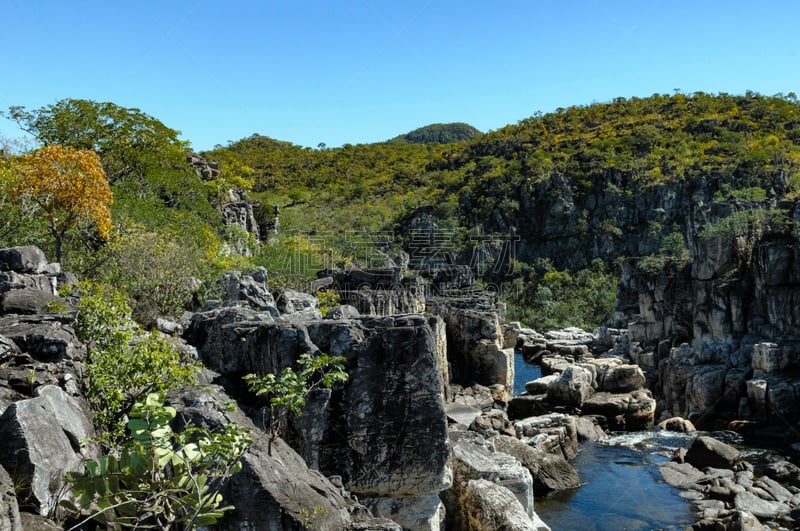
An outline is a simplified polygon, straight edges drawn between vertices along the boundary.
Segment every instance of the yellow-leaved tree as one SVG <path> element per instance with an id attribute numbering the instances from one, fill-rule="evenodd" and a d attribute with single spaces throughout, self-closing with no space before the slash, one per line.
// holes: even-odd
<path id="1" fill-rule="evenodd" d="M 112 227 L 111 215 L 109 207 L 113 202 L 113 195 L 98 155 L 93 150 L 82 150 L 56 144 L 41 148 L 29 154 L 19 157 L 17 166 L 19 179 L 11 189 L 12 200 L 30 199 L 38 205 L 54 240 L 56 261 L 62 262 L 62 245 L 67 232 L 86 222 L 93 223 L 99 236 L 107 240 Z"/>

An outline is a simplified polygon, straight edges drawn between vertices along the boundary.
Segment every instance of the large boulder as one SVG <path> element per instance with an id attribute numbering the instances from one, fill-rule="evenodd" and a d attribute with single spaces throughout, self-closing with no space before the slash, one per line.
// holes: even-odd
<path id="1" fill-rule="evenodd" d="M 201 357 L 212 369 L 235 382 L 245 373 L 264 374 L 278 372 L 293 365 L 302 353 L 322 353 L 343 357 L 349 379 L 336 389 L 311 395 L 302 416 L 291 419 L 286 439 L 307 462 L 315 465 L 323 474 L 341 476 L 345 487 L 372 507 L 396 507 L 405 502 L 418 511 L 427 504 L 423 501 L 447 488 L 451 481 L 446 442 L 447 420 L 445 409 L 444 355 L 439 320 L 421 315 L 407 315 L 380 317 L 359 316 L 344 320 L 303 320 L 287 322 L 283 318 L 259 320 L 236 320 L 243 317 L 238 309 L 234 313 L 224 310 L 195 315 L 184 337 L 196 346 Z M 428 518 L 435 521 L 438 517 L 437 508 Z"/>
<path id="2" fill-rule="evenodd" d="M 86 349 L 80 341 L 71 325 L 64 323 L 65 319 L 54 315 L 34 315 L 28 316 L 6 315 L 0 317 L 0 335 L 12 340 L 19 348 L 23 352 L 31 356 L 36 360 L 42 362 L 63 362 L 67 363 L 81 361 L 85 358 Z"/>
<path id="3" fill-rule="evenodd" d="M 514 437 L 500 435 L 491 439 L 497 450 L 511 455 L 530 471 L 533 482 L 534 494 L 542 494 L 567 488 L 573 488 L 580 486 L 580 479 L 577 470 L 566 460 L 561 452 L 555 454 L 551 453 L 546 453 L 527 444 Z"/>
<path id="4" fill-rule="evenodd" d="M 436 331 L 427 318 L 420 315 L 384 317 L 362 317 L 345 322 L 323 320 L 309 325 L 309 336 L 322 352 L 345 357 L 349 378 L 324 415 L 308 412 L 303 416 L 314 415 L 317 424 L 326 423 L 329 427 L 322 446 L 305 446 L 304 455 L 319 461 L 321 470 L 342 475 L 348 488 L 367 503 L 368 499 L 425 496 L 436 495 L 451 484 L 446 442 L 447 424 L 442 362 Z"/>
<path id="5" fill-rule="evenodd" d="M 464 490 L 464 497 L 459 518 L 461 525 L 458 529 L 466 531 L 502 531 L 506 530 L 525 531 L 549 531 L 550 528 L 538 519 L 528 515 L 522 505 L 509 490 L 491 481 L 484 479 L 476 479 L 467 481 Z"/>
<path id="6" fill-rule="evenodd" d="M 0 271 L 12 271 L 25 274 L 40 274 L 46 272 L 48 268 L 48 262 L 44 254 L 38 247 L 32 246 L 19 246 L 21 247 L 4 248 L 0 249 Z"/>
<path id="7" fill-rule="evenodd" d="M 487 300 L 477 308 L 463 307 L 457 302 L 450 302 L 443 298 L 437 299 L 436 313 L 442 317 L 446 325 L 447 345 L 447 356 L 451 369 L 451 382 L 465 386 L 470 386 L 476 383 L 487 386 L 499 384 L 510 390 L 514 385 L 514 355 L 513 348 L 505 348 L 503 334 L 500 324 L 501 320 L 498 310 L 490 308 L 491 301 Z"/>
<path id="8" fill-rule="evenodd" d="M 453 486 L 441 495 L 447 509 L 448 528 L 459 529 L 468 529 L 468 520 L 463 520 L 469 511 L 468 494 L 465 487 L 471 480 L 486 479 L 506 489 L 522 508 L 525 516 L 530 519 L 534 512 L 533 485 L 530 472 L 513 457 L 503 452 L 494 451 L 480 435 L 467 432 L 450 432 L 453 475 Z"/>
<path id="9" fill-rule="evenodd" d="M 599 415 L 605 418 L 609 429 L 633 431 L 646 429 L 653 424 L 656 407 L 656 403 L 649 390 L 640 390 L 627 393 L 614 393 L 600 392 L 595 394 L 584 402 L 582 412 L 589 415 Z"/>
<path id="10" fill-rule="evenodd" d="M 596 360 L 590 360 L 586 363 L 597 367 L 596 378 L 597 386 L 597 390 L 609 392 L 629 392 L 642 388 L 646 381 L 645 375 L 643 371 L 638 365 L 622 363 L 618 358 L 604 358 Z"/>
<path id="11" fill-rule="evenodd" d="M 314 318 L 318 319 L 322 317 L 319 307 L 319 300 L 313 295 L 285 288 L 274 291 L 273 295 L 275 298 L 275 303 L 278 309 L 283 315 L 287 314 L 311 319 Z"/>
<path id="12" fill-rule="evenodd" d="M 740 457 L 739 451 L 717 439 L 707 436 L 701 436 L 696 438 L 688 450 L 684 459 L 687 462 L 700 469 L 707 467 L 732 469 Z"/>
<path id="13" fill-rule="evenodd" d="M 590 398 L 595 392 L 592 382 L 592 375 L 590 371 L 582 367 L 575 365 L 571 365 L 565 369 L 558 379 L 551 383 L 547 389 L 547 395 L 548 399 L 557 404 L 575 408 L 580 408 L 586 400 Z"/>
<path id="14" fill-rule="evenodd" d="M 59 387 L 48 385 L 38 389 L 38 396 L 16 402 L 8 407 L 0 419 L 0 463 L 10 474 L 23 478 L 26 489 L 25 497 L 31 505 L 30 509 L 46 516 L 56 505 L 61 495 L 64 473 L 74 471 L 82 471 L 84 460 L 98 457 L 98 450 L 95 445 L 86 442 L 95 435 L 87 405 L 67 394 Z"/>
<path id="15" fill-rule="evenodd" d="M 246 305 L 256 310 L 266 312 L 273 316 L 277 317 L 280 313 L 276 307 L 274 298 L 268 287 L 268 277 L 266 269 L 262 267 L 243 273 L 232 271 L 228 272 L 223 275 L 222 285 L 224 292 L 222 304 L 226 306 Z"/>
<path id="16" fill-rule="evenodd" d="M 578 434 L 576 417 L 559 413 L 548 413 L 548 414 L 525 418 L 514 422 L 514 426 L 517 438 L 527 444 L 544 453 L 561 455 L 567 460 L 572 459 L 578 452 Z"/>

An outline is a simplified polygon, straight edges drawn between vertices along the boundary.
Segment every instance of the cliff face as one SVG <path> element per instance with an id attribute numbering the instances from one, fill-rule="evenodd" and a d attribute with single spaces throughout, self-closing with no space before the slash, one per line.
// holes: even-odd
<path id="1" fill-rule="evenodd" d="M 668 262 L 657 270 L 643 268 L 639 260 L 627 260 L 624 264 L 613 326 L 627 328 L 630 352 L 634 360 L 647 369 L 661 399 L 660 408 L 694 419 L 741 419 L 784 425 L 800 419 L 800 409 L 796 405 L 792 374 L 800 367 L 800 248 L 796 228 L 800 219 L 800 205 L 796 201 L 773 204 L 725 202 L 696 208 L 689 219 L 690 259 L 685 262 Z"/>
<path id="2" fill-rule="evenodd" d="M 481 226 L 486 233 L 512 234 L 515 242 L 516 258 L 530 263 L 537 258 L 548 258 L 559 268 L 582 268 L 598 257 L 609 263 L 621 256 L 643 256 L 658 252 L 665 237 L 674 232 L 689 233 L 697 222 L 693 217 L 698 210 L 703 211 L 731 186 L 730 179 L 717 176 L 681 180 L 673 179 L 654 184 L 635 179 L 631 173 L 608 169 L 581 180 L 555 175 L 535 183 L 526 181 L 517 184 L 508 191 L 509 202 L 499 204 L 489 212 L 480 209 L 481 197 L 492 195 L 491 182 L 462 198 L 462 210 L 474 213 L 463 220 L 470 227 Z M 772 197 L 783 197 L 787 190 L 786 176 L 778 172 L 757 182 Z"/>

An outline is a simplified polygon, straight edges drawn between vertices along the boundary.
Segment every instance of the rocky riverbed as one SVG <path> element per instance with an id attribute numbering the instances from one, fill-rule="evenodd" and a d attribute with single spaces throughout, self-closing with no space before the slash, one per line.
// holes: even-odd
<path id="1" fill-rule="evenodd" d="M 504 310 L 496 295 L 473 286 L 468 268 L 452 267 L 420 278 L 394 267 L 329 273 L 318 283 L 340 291 L 350 303 L 331 309 L 323 319 L 317 298 L 307 293 L 270 287 L 266 270 L 228 273 L 223 281 L 224 298 L 179 319 L 157 321 L 161 332 L 206 366 L 196 386 L 174 390 L 166 398 L 182 418 L 211 427 L 233 422 L 259 431 L 259 406 L 242 388 L 241 375 L 275 373 L 294 365 L 300 355 L 323 353 L 344 358 L 348 382 L 311 394 L 303 415 L 291 418 L 283 437 L 267 448 L 267 438 L 259 437 L 244 457 L 243 468 L 223 489 L 225 499 L 236 506 L 216 528 L 223 529 L 306 529 L 438 530 L 549 529 L 536 512 L 535 498 L 582 484 L 573 462 L 582 442 L 602 438 L 608 431 L 645 429 L 682 408 L 672 407 L 680 401 L 652 393 L 652 372 L 636 362 L 646 352 L 628 329 L 605 329 L 595 335 L 575 328 L 541 334 L 516 324 L 504 324 Z M 92 416 L 83 393 L 87 349 L 76 339 L 72 314 L 50 312 L 61 285 L 72 280 L 36 248 L 0 249 L 0 481 L 5 486 L 0 503 L 0 528 L 11 530 L 61 528 L 66 524 L 55 509 L 59 500 L 71 496 L 63 478 L 66 471 L 81 471 L 86 459 L 97 457 L 100 448 L 86 441 L 93 435 Z M 702 454 L 691 450 L 662 468 L 665 480 L 683 489 L 695 508 L 696 529 L 757 529 L 764 524 L 787 528 L 793 525 L 797 503 L 796 469 L 787 460 L 764 469 L 719 445 Z M 696 404 L 710 387 L 705 352 L 694 347 L 658 345 L 688 377 L 669 380 Z M 779 362 L 786 349 L 755 346 L 743 374 L 749 390 L 762 388 L 746 379 L 749 373 L 765 378 L 792 365 Z M 526 395 L 514 396 L 516 354 L 541 366 L 542 376 L 525 383 Z M 780 403 L 772 393 L 781 388 L 768 379 L 765 404 Z M 669 428 L 688 430 L 692 422 L 680 417 L 670 421 Z M 746 421 L 758 422 L 758 407 Z"/>

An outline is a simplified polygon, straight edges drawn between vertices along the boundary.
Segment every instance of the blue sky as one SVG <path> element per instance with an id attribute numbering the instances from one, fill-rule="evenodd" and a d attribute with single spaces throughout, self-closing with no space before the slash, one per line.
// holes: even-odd
<path id="1" fill-rule="evenodd" d="M 555 108 L 672 91 L 740 94 L 749 89 L 764 94 L 800 92 L 800 45 L 796 25 L 800 17 L 800 2 L 616 0 L 504 1 L 396 0 L 276 1 L 147 0 L 127 1 L 2 0 L 0 110 L 18 104 L 33 110 L 63 98 L 81 98 L 138 108 L 177 130 L 199 151 L 257 133 L 309 147 L 324 142 L 330 147 L 385 140 L 426 124 L 463 121 L 485 132 Z M 23 135 L 14 124 L 0 118 L 0 134 L 8 139 Z"/>

